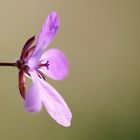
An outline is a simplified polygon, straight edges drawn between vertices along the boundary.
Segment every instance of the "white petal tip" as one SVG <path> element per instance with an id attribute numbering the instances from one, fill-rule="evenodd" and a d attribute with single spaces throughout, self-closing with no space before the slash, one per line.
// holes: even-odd
<path id="1" fill-rule="evenodd" d="M 59 123 L 58 121 L 59 124 L 65 127 L 70 127 L 71 125 L 72 115 L 71 112 L 69 117 L 65 119 L 60 121 Z M 63 117 L 62 116 L 62 118 L 63 118 Z"/>
<path id="2" fill-rule="evenodd" d="M 66 122 L 68 123 L 62 125 L 65 127 L 70 127 L 71 126 L 71 122 Z"/>

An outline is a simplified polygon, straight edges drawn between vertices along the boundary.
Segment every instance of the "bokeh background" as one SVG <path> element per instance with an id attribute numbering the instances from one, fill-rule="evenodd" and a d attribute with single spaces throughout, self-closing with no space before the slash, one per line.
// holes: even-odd
<path id="1" fill-rule="evenodd" d="M 44 109 L 39 114 L 30 114 L 25 112 L 22 99 L 19 94 L 18 87 L 18 71 L 16 68 L 0 67 L 0 140 L 13 140 L 17 139 L 22 140 L 140 140 L 140 0 L 68 0 L 14 0 L 10 1 L 6 0 L 0 0 L 0 61 L 14 62 L 19 57 L 22 47 L 28 38 L 34 35 L 37 35 L 47 15 L 52 11 L 56 11 L 59 13 L 61 24 L 59 32 L 49 47 L 56 47 L 64 51 L 69 59 L 70 63 L 70 72 L 68 77 L 63 81 L 54 81 L 47 79 L 49 83 L 55 87 L 61 94 L 67 102 L 73 114 L 73 118 L 71 127 L 67 128 L 58 125 L 52 120 Z"/>

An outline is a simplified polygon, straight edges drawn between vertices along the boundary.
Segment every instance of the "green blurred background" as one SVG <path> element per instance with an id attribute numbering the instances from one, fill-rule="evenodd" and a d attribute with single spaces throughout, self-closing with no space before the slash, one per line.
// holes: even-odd
<path id="1" fill-rule="evenodd" d="M 10 1 L 6 0 L 0 0 L 0 61 L 14 62 L 19 57 L 22 47 L 28 38 L 38 33 L 47 15 L 52 11 L 56 11 L 59 13 L 61 24 L 59 32 L 49 47 L 56 47 L 64 51 L 68 57 L 70 62 L 70 72 L 68 77 L 63 81 L 53 81 L 48 78 L 48 82 L 58 90 L 67 102 L 73 114 L 73 118 L 71 127 L 67 128 L 60 126 L 52 120 L 44 109 L 39 114 L 30 114 L 25 112 L 22 99 L 19 94 L 18 87 L 18 70 L 14 68 L 0 68 L 0 140 L 13 140 L 17 139 L 22 140 L 140 140 L 140 0 L 68 0 L 14 0 Z"/>

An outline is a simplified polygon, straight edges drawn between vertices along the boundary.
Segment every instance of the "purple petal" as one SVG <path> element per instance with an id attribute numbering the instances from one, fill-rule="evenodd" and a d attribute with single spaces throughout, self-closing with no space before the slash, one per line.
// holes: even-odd
<path id="1" fill-rule="evenodd" d="M 55 12 L 53 12 L 49 14 L 43 26 L 38 38 L 37 45 L 36 45 L 34 53 L 36 53 L 36 52 L 40 54 L 38 55 L 42 54 L 42 53 L 44 50 L 49 44 L 52 40 L 56 34 L 58 30 L 59 26 L 59 21 L 58 14 Z"/>
<path id="2" fill-rule="evenodd" d="M 44 67 L 46 66 L 40 68 L 40 72 L 41 71 L 49 77 L 53 79 L 54 80 L 61 80 L 65 78 L 67 76 L 68 72 L 68 61 L 66 57 L 63 52 L 57 49 L 50 49 L 42 55 L 40 59 L 41 63 L 45 63 L 44 64 L 48 61 L 49 66 L 47 67 L 48 66 Z"/>
<path id="3" fill-rule="evenodd" d="M 38 57 L 34 56 L 31 56 L 26 63 L 26 65 L 31 69 L 29 70 L 34 70 L 38 68 L 39 62 L 39 61 Z"/>
<path id="4" fill-rule="evenodd" d="M 40 89 L 39 91 L 42 97 L 42 100 L 44 104 L 46 109 L 52 118 L 58 123 L 63 126 L 67 127 L 71 125 L 72 114 L 71 113 L 67 105 L 63 99 L 59 94 L 52 86 L 47 83 L 42 79 L 38 78 L 38 82 L 39 80 L 41 87 L 40 85 Z"/>
<path id="5" fill-rule="evenodd" d="M 41 96 L 39 92 L 40 92 L 40 85 L 38 83 L 37 79 L 35 78 L 34 73 L 30 73 L 33 81 L 32 85 L 28 91 L 27 92 L 25 98 L 25 108 L 27 112 L 39 112 L 41 110 L 42 106 Z"/>

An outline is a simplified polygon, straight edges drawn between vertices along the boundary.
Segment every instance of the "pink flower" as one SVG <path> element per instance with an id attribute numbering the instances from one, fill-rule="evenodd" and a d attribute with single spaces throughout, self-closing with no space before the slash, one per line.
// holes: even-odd
<path id="1" fill-rule="evenodd" d="M 68 62 L 64 54 L 59 50 L 54 48 L 49 50 L 44 53 L 44 51 L 46 48 L 50 43 L 56 34 L 58 30 L 59 26 L 59 20 L 58 16 L 56 12 L 51 12 L 48 16 L 46 20 L 38 37 L 36 44 L 34 46 L 33 44 L 35 40 L 35 37 L 30 38 L 26 43 L 23 48 L 20 58 L 17 62 L 17 66 L 19 69 L 19 89 L 22 97 L 24 98 L 25 106 L 26 111 L 31 112 L 39 112 L 41 109 L 43 104 L 50 116 L 58 123 L 66 127 L 70 126 L 71 122 L 72 115 L 67 105 L 64 100 L 54 88 L 49 84 L 45 81 L 45 75 L 54 80 L 61 80 L 65 78 L 67 76 L 68 72 Z M 32 84 L 30 88 L 29 88 L 26 93 L 25 84 L 25 76 L 26 76 L 32 79 Z"/>

